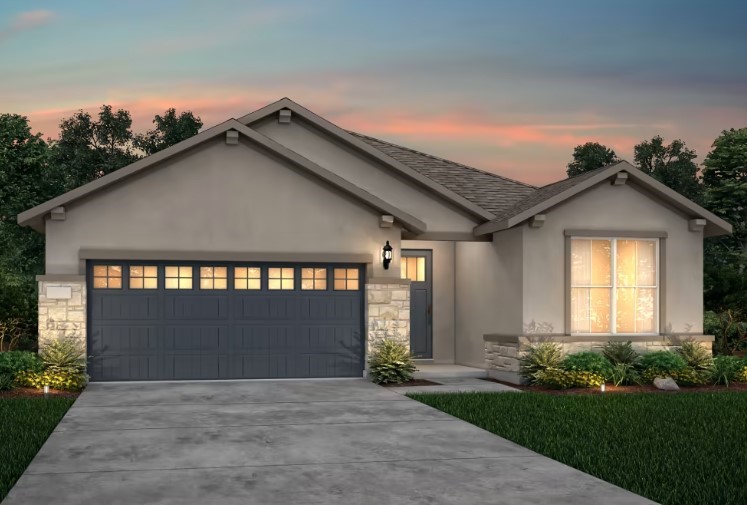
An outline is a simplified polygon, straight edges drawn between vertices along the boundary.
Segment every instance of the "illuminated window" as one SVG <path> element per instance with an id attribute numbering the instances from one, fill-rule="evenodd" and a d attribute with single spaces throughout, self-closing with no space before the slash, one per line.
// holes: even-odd
<path id="1" fill-rule="evenodd" d="M 209 266 L 205 267 L 200 267 L 200 289 L 208 290 L 215 289 L 227 289 L 227 267 L 221 266 Z"/>
<path id="2" fill-rule="evenodd" d="M 294 290 L 294 268 L 268 268 L 268 289 L 273 290 Z"/>
<path id="3" fill-rule="evenodd" d="M 130 276 L 129 285 L 130 289 L 157 289 L 158 285 L 158 266 L 153 266 L 142 265 L 138 266 L 129 266 L 129 278 Z"/>
<path id="4" fill-rule="evenodd" d="M 122 289 L 122 265 L 95 265 L 93 268 L 93 288 L 112 289 Z"/>
<path id="5" fill-rule="evenodd" d="M 426 274 L 425 270 L 426 260 L 424 256 L 410 256 L 408 257 L 401 257 L 401 278 L 410 280 L 411 281 L 422 282 L 426 281 Z"/>
<path id="6" fill-rule="evenodd" d="M 324 268 L 301 268 L 301 290 L 327 290 L 327 270 Z"/>
<path id="7" fill-rule="evenodd" d="M 238 290 L 257 290 L 261 289 L 261 269 L 258 267 L 234 267 L 234 288 Z"/>
<path id="8" fill-rule="evenodd" d="M 571 245 L 571 333 L 651 334 L 657 332 L 658 306 L 658 241 L 650 239 L 580 239 L 573 238 Z"/>
<path id="9" fill-rule="evenodd" d="M 192 289 L 192 266 L 165 266 L 165 289 Z"/>
<path id="10" fill-rule="evenodd" d="M 359 290 L 359 270 L 356 268 L 336 268 L 334 271 L 334 290 Z"/>

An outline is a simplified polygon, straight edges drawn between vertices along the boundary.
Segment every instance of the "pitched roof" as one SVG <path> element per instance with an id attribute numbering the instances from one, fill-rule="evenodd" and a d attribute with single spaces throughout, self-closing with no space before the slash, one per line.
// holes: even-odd
<path id="1" fill-rule="evenodd" d="M 350 134 L 412 169 L 496 215 L 501 214 L 534 192 L 536 187 L 495 174 L 474 168 L 389 142 L 355 132 L 349 131 Z"/>

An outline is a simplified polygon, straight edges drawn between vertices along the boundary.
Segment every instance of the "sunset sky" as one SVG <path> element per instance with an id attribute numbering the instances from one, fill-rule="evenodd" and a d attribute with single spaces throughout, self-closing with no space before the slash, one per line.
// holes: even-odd
<path id="1" fill-rule="evenodd" d="M 634 143 L 660 133 L 666 139 L 683 138 L 703 158 L 722 129 L 747 127 L 747 4 L 744 0 L 506 1 L 371 0 L 257 1 L 246 0 L 174 1 L 68 1 L 0 1 L 0 112 L 28 115 L 34 130 L 55 138 L 60 120 L 79 109 L 95 111 L 104 103 L 132 111 L 135 131 L 147 130 L 154 115 L 169 107 L 195 112 L 208 127 L 287 96 L 344 128 L 354 130 L 531 183 L 543 184 L 562 178 L 575 145 L 592 140 L 606 144 L 631 162 Z"/>

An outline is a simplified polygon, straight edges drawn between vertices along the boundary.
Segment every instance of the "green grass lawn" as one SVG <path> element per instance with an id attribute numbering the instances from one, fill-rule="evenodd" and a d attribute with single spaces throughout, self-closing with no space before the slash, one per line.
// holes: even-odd
<path id="1" fill-rule="evenodd" d="M 747 393 L 622 394 L 616 395 L 551 395 L 536 393 L 463 393 L 451 394 L 419 393 L 408 396 L 556 460 L 661 503 L 669 505 L 747 504 Z"/>
<path id="2" fill-rule="evenodd" d="M 6 398 L 0 400 L 0 500 L 1 502 L 34 457 L 55 427 L 73 403 L 75 398 L 51 398 L 47 399 L 23 398 Z"/>

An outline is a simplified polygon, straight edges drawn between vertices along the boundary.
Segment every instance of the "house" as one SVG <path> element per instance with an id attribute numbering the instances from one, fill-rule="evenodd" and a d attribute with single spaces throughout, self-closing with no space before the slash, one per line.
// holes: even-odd
<path id="1" fill-rule="evenodd" d="M 421 360 L 486 368 L 496 377 L 517 381 L 517 352 L 534 337 L 559 341 L 568 351 L 596 347 L 609 340 L 630 340 L 643 349 L 663 347 L 683 335 L 710 344 L 712 337 L 702 335 L 703 238 L 730 233 L 731 225 L 624 162 L 539 188 L 343 129 L 286 98 L 240 118 L 229 120 L 180 143 L 20 214 L 17 221 L 46 235 L 46 273 L 38 278 L 40 344 L 65 336 L 85 339 L 93 381 L 362 376 L 371 346 L 385 337 L 405 342 Z"/>

